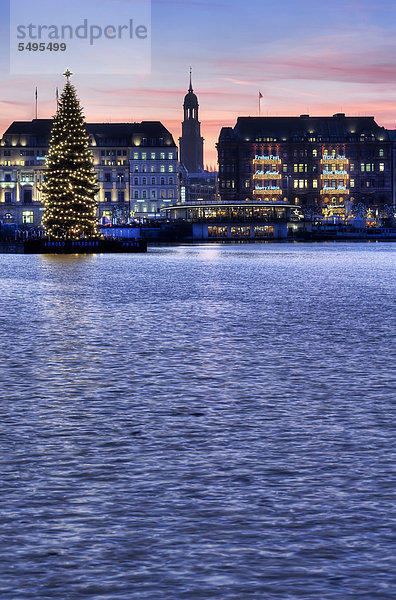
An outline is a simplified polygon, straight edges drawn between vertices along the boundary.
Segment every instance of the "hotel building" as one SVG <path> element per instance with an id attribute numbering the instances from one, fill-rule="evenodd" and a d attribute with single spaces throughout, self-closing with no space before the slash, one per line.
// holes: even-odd
<path id="1" fill-rule="evenodd" d="M 219 192 L 222 201 L 227 202 L 241 200 L 272 204 L 286 203 L 300 207 L 306 214 L 345 219 L 352 215 L 360 205 L 370 208 L 377 214 L 395 202 L 392 196 L 392 143 L 388 131 L 376 123 L 373 117 L 348 117 L 340 113 L 330 117 L 311 117 L 305 114 L 298 117 L 239 117 L 234 128 L 223 128 L 218 142 L 219 178 Z"/>
<path id="2" fill-rule="evenodd" d="M 139 123 L 88 123 L 87 127 L 100 189 L 98 194 L 99 210 L 98 216 L 102 222 L 128 222 L 129 216 L 141 218 L 154 218 L 160 215 L 161 208 L 173 204 L 178 196 L 178 152 L 173 137 L 160 122 L 143 122 Z M 48 151 L 52 120 L 40 119 L 27 122 L 14 122 L 5 133 L 0 143 L 0 221 L 29 226 L 40 226 L 43 209 L 42 187 L 46 155 Z"/>

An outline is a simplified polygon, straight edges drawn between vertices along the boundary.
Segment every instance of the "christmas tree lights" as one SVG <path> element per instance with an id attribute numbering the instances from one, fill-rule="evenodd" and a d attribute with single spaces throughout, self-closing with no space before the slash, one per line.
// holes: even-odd
<path id="1" fill-rule="evenodd" d="M 56 239 L 65 239 L 94 238 L 98 237 L 97 220 L 97 202 L 95 198 L 98 191 L 97 177 L 93 163 L 93 156 L 89 148 L 89 137 L 85 127 L 85 119 L 74 87 L 70 82 L 71 73 L 68 69 L 65 73 L 67 81 L 59 101 L 57 113 L 54 118 L 50 139 L 49 150 L 46 161 L 45 182 L 43 187 L 44 197 L 44 205 L 43 226 L 47 236 Z"/>

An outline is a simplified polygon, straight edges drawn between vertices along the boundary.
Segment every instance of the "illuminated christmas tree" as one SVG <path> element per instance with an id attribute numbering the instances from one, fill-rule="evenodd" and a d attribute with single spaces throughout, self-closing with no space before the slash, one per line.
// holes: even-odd
<path id="1" fill-rule="evenodd" d="M 93 163 L 93 157 L 89 147 L 89 137 L 85 127 L 85 119 L 74 87 L 70 82 L 71 73 L 68 69 L 64 74 L 67 81 L 59 101 L 57 114 L 54 118 L 50 140 L 49 151 L 46 162 L 45 182 L 43 187 L 44 197 L 44 206 L 43 225 L 47 236 L 57 239 L 77 239 L 81 237 L 93 238 L 98 236 L 97 223 L 97 203 L 95 196 L 98 191 L 97 177 Z"/>

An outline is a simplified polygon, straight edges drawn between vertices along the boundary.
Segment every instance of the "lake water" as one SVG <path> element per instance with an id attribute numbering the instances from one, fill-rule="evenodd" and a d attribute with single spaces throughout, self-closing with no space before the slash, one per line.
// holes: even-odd
<path id="1" fill-rule="evenodd" d="M 0 597 L 6 600 L 209 600 L 370 600 L 395 598 L 395 536 L 396 244 L 306 244 L 212 245 L 151 248 L 147 255 L 61 256 L 0 256 L 1 312 L 0 316 L 1 394 Z"/>

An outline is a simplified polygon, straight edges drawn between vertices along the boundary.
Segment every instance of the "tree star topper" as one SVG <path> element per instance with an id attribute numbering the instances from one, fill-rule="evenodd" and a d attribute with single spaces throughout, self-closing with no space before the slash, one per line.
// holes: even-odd
<path id="1" fill-rule="evenodd" d="M 68 84 L 70 79 L 70 78 L 73 74 L 68 67 L 65 72 L 62 74 L 66 77 Z"/>

